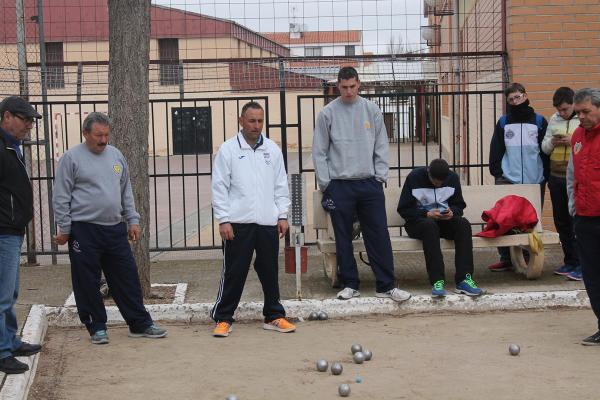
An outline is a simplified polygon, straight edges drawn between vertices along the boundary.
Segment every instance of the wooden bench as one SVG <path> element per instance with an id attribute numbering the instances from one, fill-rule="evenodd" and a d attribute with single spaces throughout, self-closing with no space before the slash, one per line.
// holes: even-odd
<path id="1" fill-rule="evenodd" d="M 558 233 L 543 230 L 541 222 L 541 197 L 539 185 L 529 184 L 530 185 L 463 186 L 463 196 L 467 205 L 464 211 L 464 215 L 473 226 L 473 232 L 479 232 L 483 223 L 481 216 L 483 211 L 491 209 L 500 198 L 509 195 L 517 195 L 527 198 L 534 206 L 540 219 L 536 229 L 544 244 L 554 244 L 559 243 Z M 531 252 L 528 263 L 524 257 L 521 248 L 528 249 L 529 245 L 528 234 L 513 234 L 494 238 L 473 237 L 473 248 L 501 247 L 505 246 L 509 247 L 512 262 L 518 272 L 524 273 L 528 279 L 536 279 L 541 276 L 544 260 L 544 250 L 536 254 Z M 313 194 L 313 218 L 314 228 L 320 230 L 320 237 L 317 241 L 317 245 L 323 256 L 325 274 L 332 280 L 332 286 L 337 286 L 337 261 L 334 234 L 328 213 L 324 211 L 321 205 L 322 194 L 317 189 Z M 389 228 L 402 227 L 405 223 L 396 210 L 402 188 L 385 188 L 387 222 Z M 391 236 L 392 249 L 394 253 L 401 252 L 422 251 L 421 240 L 409 238 L 406 234 L 402 236 Z M 359 238 L 353 242 L 354 252 L 366 252 L 363 240 Z M 453 241 L 441 239 L 441 249 L 454 249 Z"/>

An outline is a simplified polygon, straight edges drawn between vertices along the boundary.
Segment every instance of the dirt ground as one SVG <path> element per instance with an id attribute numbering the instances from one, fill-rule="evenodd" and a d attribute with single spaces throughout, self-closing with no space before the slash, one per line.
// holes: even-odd
<path id="1" fill-rule="evenodd" d="M 338 399 L 337 388 L 340 383 L 350 383 L 352 399 L 598 399 L 600 384 L 598 377 L 599 347 L 582 347 L 578 340 L 595 332 L 594 318 L 590 310 L 547 310 L 536 312 L 492 313 L 468 315 L 429 315 L 398 317 L 386 316 L 301 322 L 296 333 L 282 334 L 263 330 L 258 322 L 235 324 L 231 336 L 223 339 L 212 338 L 210 325 L 169 325 L 169 338 L 157 340 L 128 338 L 124 327 L 109 328 L 111 344 L 94 347 L 83 329 L 49 329 L 34 384 L 30 391 L 29 400 L 76 399 L 221 399 L 234 393 L 239 400 L 278 399 Z M 352 343 L 359 343 L 373 351 L 373 360 L 362 365 L 352 364 L 350 349 Z M 314 363 L 320 358 L 343 362 L 344 372 L 339 376 L 317 372 Z M 521 354 L 515 357 L 507 354 L 510 342 L 521 345 Z M 363 378 L 361 383 L 355 383 L 356 376 Z"/>

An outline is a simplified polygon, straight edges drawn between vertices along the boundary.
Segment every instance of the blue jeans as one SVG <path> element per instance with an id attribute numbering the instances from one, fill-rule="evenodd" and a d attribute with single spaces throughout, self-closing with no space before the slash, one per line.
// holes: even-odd
<path id="1" fill-rule="evenodd" d="M 17 349 L 21 346 L 21 340 L 16 334 L 18 327 L 14 306 L 18 297 L 19 283 L 19 270 L 21 246 L 23 241 L 23 236 L 13 235 L 0 235 L 0 359 L 11 356 L 13 351 Z"/>

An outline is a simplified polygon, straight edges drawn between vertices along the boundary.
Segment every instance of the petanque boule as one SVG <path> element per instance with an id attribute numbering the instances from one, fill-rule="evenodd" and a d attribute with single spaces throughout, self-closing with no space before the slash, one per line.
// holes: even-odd
<path id="1" fill-rule="evenodd" d="M 516 344 L 510 344 L 509 347 L 509 351 L 510 355 L 515 356 L 519 355 L 520 351 L 520 346 Z"/>
<path id="2" fill-rule="evenodd" d="M 358 352 L 362 352 L 362 346 L 359 344 L 354 344 L 351 346 L 351 350 L 352 354 L 354 354 Z"/>
<path id="3" fill-rule="evenodd" d="M 338 362 L 334 362 L 331 366 L 331 371 L 332 375 L 339 375 L 342 373 L 343 369 L 343 368 L 342 364 Z"/>
<path id="4" fill-rule="evenodd" d="M 230 395 L 226 397 L 226 400 L 238 400 L 237 396 L 233 395 Z"/>
<path id="5" fill-rule="evenodd" d="M 363 353 L 365 357 L 365 361 L 370 361 L 372 358 L 372 353 L 371 351 L 367 349 L 363 349 L 362 353 Z"/>
<path id="6" fill-rule="evenodd" d="M 355 382 L 357 383 L 361 383 L 362 381 L 362 379 L 358 374 L 355 378 Z"/>
<path id="7" fill-rule="evenodd" d="M 328 367 L 328 363 L 325 359 L 321 359 L 317 361 L 316 366 L 316 367 L 319 372 L 323 372 L 327 371 Z"/>
<path id="8" fill-rule="evenodd" d="M 351 390 L 349 385 L 344 383 L 342 384 L 340 384 L 338 388 L 338 392 L 341 397 L 348 397 L 350 394 Z"/>
<path id="9" fill-rule="evenodd" d="M 363 352 L 359 351 L 359 352 L 354 353 L 353 358 L 354 362 L 357 364 L 362 364 L 365 360 L 365 356 Z"/>
<path id="10" fill-rule="evenodd" d="M 314 321 L 312 320 L 316 320 L 320 319 L 318 317 L 318 313 L 316 312 L 311 312 L 308 317 L 308 320 Z"/>
<path id="11" fill-rule="evenodd" d="M 326 312 L 322 311 L 318 313 L 318 320 L 327 320 L 328 318 L 328 314 Z"/>

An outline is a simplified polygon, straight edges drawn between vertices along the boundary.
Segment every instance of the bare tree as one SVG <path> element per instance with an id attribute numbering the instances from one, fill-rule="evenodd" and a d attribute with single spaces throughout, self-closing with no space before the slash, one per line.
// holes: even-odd
<path id="1" fill-rule="evenodd" d="M 108 110 L 113 123 L 111 130 L 111 141 L 123 154 L 128 162 L 135 203 L 140 216 L 140 223 L 142 230 L 141 238 L 133 246 L 143 292 L 146 298 L 150 295 L 149 223 L 148 153 L 149 81 L 150 0 L 108 0 L 109 12 L 109 96 Z"/>
<path id="2" fill-rule="evenodd" d="M 387 53 L 390 54 L 401 54 L 405 52 L 405 45 L 404 47 L 402 36 L 400 35 L 396 38 L 392 35 L 389 42 L 387 46 Z"/>

